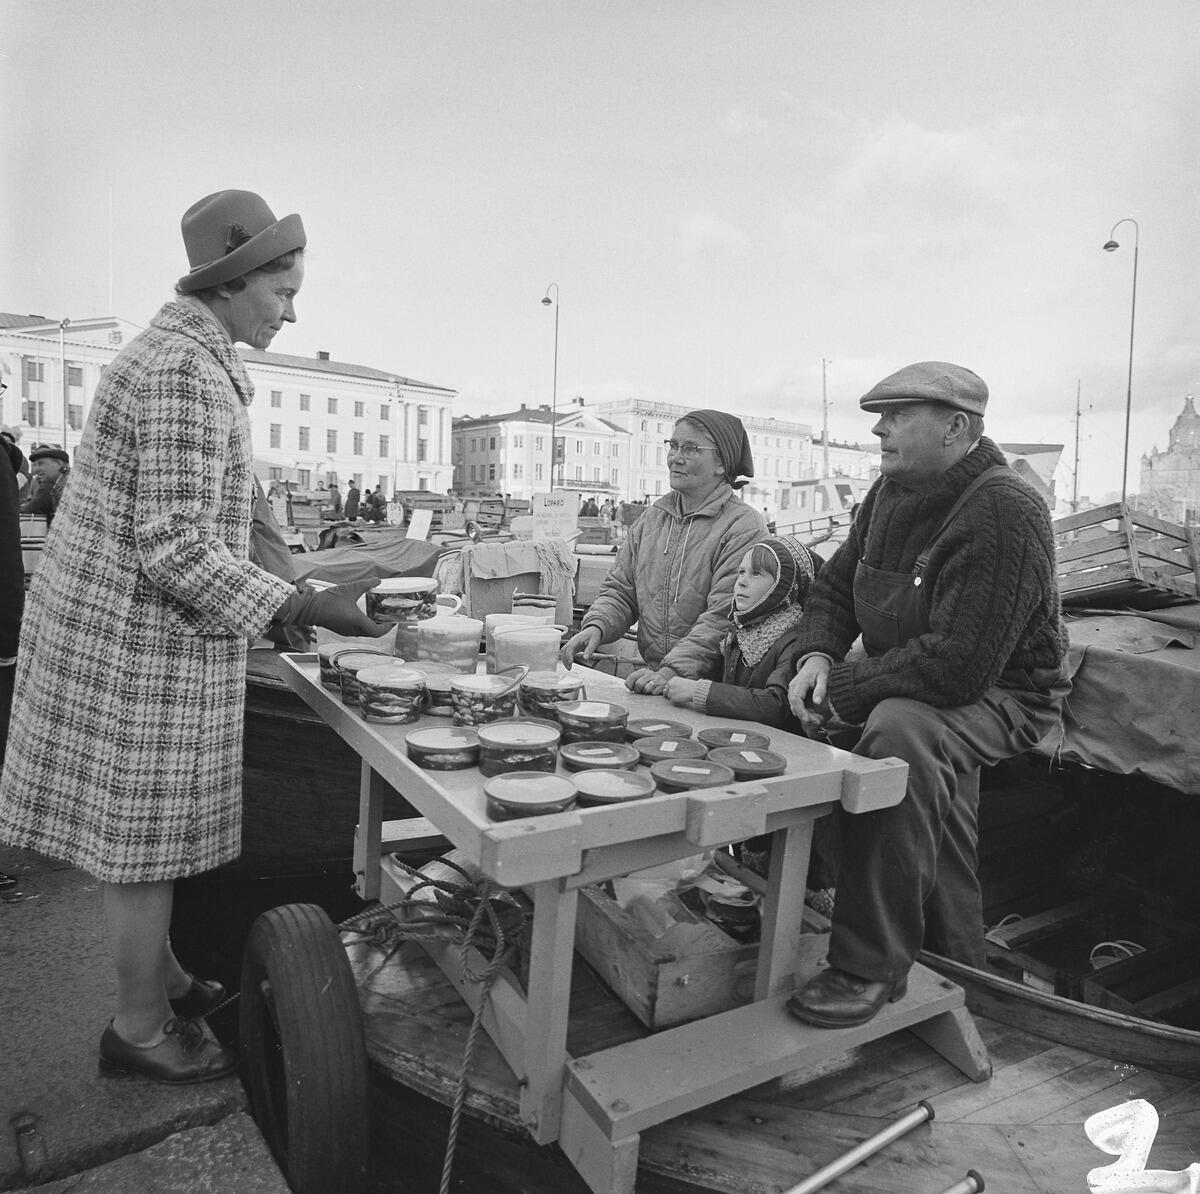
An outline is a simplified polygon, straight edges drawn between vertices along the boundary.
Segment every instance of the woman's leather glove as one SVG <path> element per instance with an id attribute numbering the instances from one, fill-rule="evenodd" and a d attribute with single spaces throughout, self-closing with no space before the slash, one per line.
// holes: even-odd
<path id="1" fill-rule="evenodd" d="M 340 635 L 352 637 L 379 637 L 387 633 L 392 627 L 375 623 L 361 611 L 355 602 L 335 590 L 320 591 L 300 586 L 273 615 L 273 622 L 282 625 L 303 625 L 322 626 Z"/>

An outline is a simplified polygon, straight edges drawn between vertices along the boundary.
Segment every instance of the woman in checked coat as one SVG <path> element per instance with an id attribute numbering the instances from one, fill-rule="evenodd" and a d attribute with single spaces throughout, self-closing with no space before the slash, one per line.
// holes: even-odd
<path id="1" fill-rule="evenodd" d="M 294 300 L 303 280 L 305 234 L 298 214 L 277 221 L 264 200 L 248 191 L 222 191 L 197 202 L 183 217 L 182 232 L 192 268 L 148 328 L 115 358 L 97 391 L 74 470 L 31 589 L 22 631 L 9 748 L 0 784 L 0 840 L 69 861 L 99 878 L 118 982 L 116 1014 L 100 1039 L 100 1070 L 173 1082 L 200 1081 L 230 1073 L 237 1060 L 196 1022 L 225 997 L 220 984 L 194 979 L 176 961 L 167 938 L 174 880 L 229 862 L 240 852 L 243 710 L 247 640 L 275 622 L 331 625 L 360 635 L 375 629 L 349 601 L 335 594 L 302 591 L 248 561 L 253 481 L 247 406 L 254 392 L 234 342 L 265 350 L 285 322 L 295 322 Z"/>

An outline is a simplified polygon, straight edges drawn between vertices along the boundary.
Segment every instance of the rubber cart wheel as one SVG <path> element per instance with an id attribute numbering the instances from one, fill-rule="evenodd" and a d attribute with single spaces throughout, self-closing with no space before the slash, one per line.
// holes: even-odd
<path id="1" fill-rule="evenodd" d="M 240 1034 L 243 1075 L 253 1116 L 294 1194 L 358 1194 L 366 1185 L 368 1166 L 367 1062 L 362 1018 L 352 971 L 337 931 L 324 911 L 315 905 L 295 904 L 274 908 L 259 916 L 253 925 L 245 948 L 240 999 Z"/>

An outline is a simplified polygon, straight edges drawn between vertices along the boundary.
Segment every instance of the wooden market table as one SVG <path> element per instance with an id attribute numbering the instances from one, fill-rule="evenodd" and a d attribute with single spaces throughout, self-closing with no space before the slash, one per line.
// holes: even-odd
<path id="1" fill-rule="evenodd" d="M 839 805 L 852 815 L 895 805 L 903 797 L 908 767 L 898 759 L 870 760 L 772 728 L 771 748 L 789 761 L 782 776 L 531 818 L 494 822 L 487 815 L 479 771 L 424 771 L 405 757 L 406 733 L 447 719 L 426 717 L 410 725 L 371 724 L 321 685 L 316 655 L 285 655 L 290 686 L 363 758 L 359 821 L 354 864 L 360 897 L 389 903 L 401 899 L 412 881 L 384 849 L 383 794 L 389 783 L 453 845 L 470 866 L 502 888 L 523 890 L 533 905 L 527 983 L 506 971 L 492 986 L 483 1025 L 519 1081 L 521 1121 L 537 1144 L 556 1142 L 596 1194 L 633 1194 L 640 1132 L 656 1124 L 904 1028 L 911 1029 L 977 1082 L 990 1075 L 990 1063 L 966 1008 L 961 988 L 915 964 L 906 996 L 863 1026 L 834 1030 L 806 1026 L 786 1013 L 785 1002 L 800 976 L 803 906 L 814 822 Z M 599 1052 L 572 1058 L 565 1047 L 579 888 L 765 833 L 772 834 L 753 1002 Z M 580 667 L 589 699 L 614 701 L 628 709 L 631 719 L 661 717 L 703 728 L 716 725 L 762 728 L 707 716 L 626 690 L 620 680 Z M 479 1000 L 479 988 L 463 976 L 459 947 L 430 943 L 425 947 L 472 1009 Z"/>

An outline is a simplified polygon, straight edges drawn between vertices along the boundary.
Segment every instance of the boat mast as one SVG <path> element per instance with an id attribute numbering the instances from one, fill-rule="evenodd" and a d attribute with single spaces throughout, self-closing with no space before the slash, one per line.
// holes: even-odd
<path id="1" fill-rule="evenodd" d="M 1075 417 L 1075 438 L 1073 480 L 1071 507 L 1072 513 L 1078 512 L 1079 470 L 1079 441 L 1081 413 L 1080 408 L 1080 393 L 1081 381 L 1077 378 L 1077 391 Z"/>
<path id="2" fill-rule="evenodd" d="M 823 442 L 823 477 L 830 477 L 829 451 L 828 406 L 826 379 L 826 369 L 828 362 L 822 358 L 823 428 L 822 436 Z"/>

